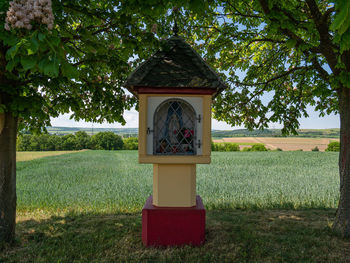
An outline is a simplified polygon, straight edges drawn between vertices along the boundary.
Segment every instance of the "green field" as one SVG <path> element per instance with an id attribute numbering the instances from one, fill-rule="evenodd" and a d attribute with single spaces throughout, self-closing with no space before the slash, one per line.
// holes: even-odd
<path id="1" fill-rule="evenodd" d="M 212 165 L 198 165 L 197 174 L 197 191 L 201 196 L 207 208 L 289 208 L 335 208 L 338 200 L 338 194 L 337 153 L 279 152 L 259 152 L 249 153 L 237 152 L 219 153 L 213 152 Z M 138 164 L 136 151 L 88 151 L 86 152 L 34 160 L 30 162 L 20 162 L 17 167 L 18 173 L 18 211 L 25 211 L 39 209 L 43 210 L 70 209 L 81 211 L 135 212 L 141 210 L 147 196 L 152 193 L 152 165 Z"/>
<path id="2" fill-rule="evenodd" d="M 144 248 L 141 242 L 141 210 L 146 198 L 152 193 L 152 166 L 137 164 L 137 151 L 87 151 L 50 157 L 17 163 L 18 219 L 17 229 L 18 243 L 13 247 L 5 247 L 5 253 L 0 254 L 0 262 L 203 262 L 344 262 L 350 258 L 350 243 L 331 233 L 331 226 L 337 204 L 339 183 L 337 166 L 338 154 L 329 152 L 213 152 L 211 165 L 197 165 L 197 193 L 201 195 L 207 210 L 206 242 L 202 247 L 194 248 L 188 246 L 180 248 Z"/>

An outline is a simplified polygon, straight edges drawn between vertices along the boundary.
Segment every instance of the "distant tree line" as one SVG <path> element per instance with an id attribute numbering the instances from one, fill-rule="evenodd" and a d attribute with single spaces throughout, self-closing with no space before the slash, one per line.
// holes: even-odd
<path id="1" fill-rule="evenodd" d="M 226 152 L 241 151 L 238 143 L 222 142 L 224 143 L 213 142 L 212 141 L 211 146 L 212 151 Z M 268 151 L 264 144 L 260 143 L 256 143 L 249 147 L 245 147 L 241 150 L 244 151 Z"/>
<path id="2" fill-rule="evenodd" d="M 340 142 L 336 141 L 332 142 L 331 141 L 328 145 L 327 149 L 324 151 L 328 151 L 339 152 L 340 150 Z"/>
<path id="3" fill-rule="evenodd" d="M 24 134 L 18 137 L 17 144 L 17 151 L 48 151 L 71 150 L 80 150 L 84 149 L 101 150 L 138 150 L 138 138 L 136 137 L 123 138 L 112 131 L 100 132 L 91 136 L 84 131 L 79 131 L 74 134 L 61 135 L 49 134 L 38 135 Z M 240 149 L 239 144 L 235 143 L 226 143 L 212 142 L 211 147 L 213 151 L 229 152 L 232 151 L 268 151 L 265 145 L 258 143 L 251 146 Z M 340 147 L 340 142 L 331 142 L 325 151 L 339 151 Z M 314 151 L 319 151 L 318 146 L 311 150 Z M 282 151 L 279 147 L 276 151 Z"/>
<path id="4" fill-rule="evenodd" d="M 24 134 L 18 137 L 17 144 L 17 151 L 48 151 L 71 150 L 80 150 L 84 149 L 101 150 L 120 150 L 124 149 L 129 150 L 138 150 L 138 138 L 130 138 L 124 139 L 120 136 L 114 133 L 109 131 L 105 132 L 100 132 L 94 135 L 90 136 L 84 131 L 79 131 L 74 134 L 60 135 L 49 134 L 37 135 Z"/>
<path id="5" fill-rule="evenodd" d="M 211 147 L 212 151 L 226 152 L 239 151 L 247 152 L 250 151 L 254 152 L 259 151 L 271 151 L 267 148 L 266 148 L 265 144 L 259 143 L 252 144 L 252 146 L 246 147 L 242 149 L 240 149 L 239 143 L 221 142 L 213 142 L 212 140 Z M 332 142 L 330 142 L 325 150 L 326 151 L 328 151 L 339 152 L 340 148 L 340 142 L 336 141 Z M 319 149 L 317 146 L 310 150 L 313 151 L 319 151 Z M 282 151 L 281 147 L 276 149 L 272 151 L 274 151 Z"/>

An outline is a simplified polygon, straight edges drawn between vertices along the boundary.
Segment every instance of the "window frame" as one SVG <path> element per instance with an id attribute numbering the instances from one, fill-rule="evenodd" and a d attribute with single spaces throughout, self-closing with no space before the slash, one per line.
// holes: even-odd
<path id="1" fill-rule="evenodd" d="M 158 156 L 193 156 L 197 155 L 197 147 L 198 149 L 197 140 L 198 127 L 197 120 L 197 113 L 195 109 L 189 102 L 181 98 L 176 97 L 172 98 L 169 98 L 161 102 L 156 108 L 153 114 L 153 155 Z M 158 152 L 158 150 L 161 146 L 160 145 L 160 139 L 163 128 L 160 129 L 160 131 L 156 131 L 158 121 L 160 120 L 158 115 L 165 105 L 169 105 L 165 112 L 169 111 L 171 105 L 169 104 L 173 102 L 180 102 L 179 108 L 180 106 L 182 110 L 182 116 L 184 110 L 187 107 L 191 113 L 185 113 L 189 115 L 192 114 L 192 121 L 193 129 L 192 147 L 193 151 L 189 152 L 179 151 L 181 152 L 175 151 L 167 151 L 166 153 Z M 175 146 L 176 148 L 174 149 L 182 149 L 182 146 Z M 183 126 L 179 128 L 179 131 L 187 127 Z M 183 140 L 177 142 L 179 145 Z M 182 124 L 185 125 L 188 121 Z M 185 105 L 184 108 L 181 104 Z M 171 144 L 170 147 L 174 148 Z M 174 113 L 170 116 L 172 117 Z M 170 145 L 168 144 L 166 147 Z"/>

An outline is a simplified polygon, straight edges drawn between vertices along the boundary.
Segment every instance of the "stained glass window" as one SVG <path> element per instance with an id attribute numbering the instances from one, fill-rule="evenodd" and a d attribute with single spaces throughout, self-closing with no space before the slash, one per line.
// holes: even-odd
<path id="1" fill-rule="evenodd" d="M 154 141 L 153 153 L 159 155 L 195 155 L 196 153 L 195 141 L 196 137 L 196 115 L 194 110 L 190 104 L 183 100 L 179 99 L 169 99 L 159 105 L 155 112 L 154 119 Z"/>

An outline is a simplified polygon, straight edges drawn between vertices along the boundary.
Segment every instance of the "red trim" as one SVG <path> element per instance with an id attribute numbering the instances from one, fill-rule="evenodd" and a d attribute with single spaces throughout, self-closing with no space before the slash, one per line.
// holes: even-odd
<path id="1" fill-rule="evenodd" d="M 185 94 L 212 95 L 216 93 L 218 89 L 208 88 L 182 88 L 176 87 L 172 88 L 166 87 L 167 88 L 159 87 L 134 87 L 134 91 L 139 94 Z"/>
<path id="2" fill-rule="evenodd" d="M 152 195 L 148 198 L 142 211 L 142 240 L 145 246 L 170 246 L 191 245 L 198 246 L 204 243 L 205 239 L 205 210 L 201 199 L 197 194 L 196 201 L 196 206 L 188 208 L 180 207 L 157 207 L 152 204 Z"/>

